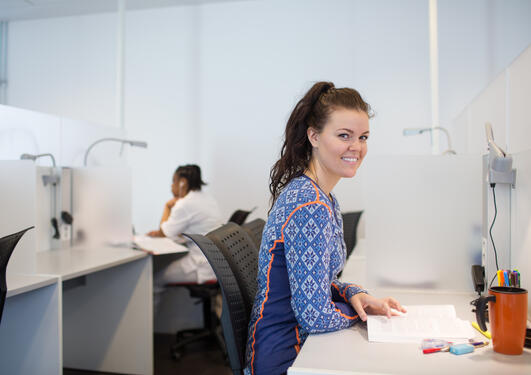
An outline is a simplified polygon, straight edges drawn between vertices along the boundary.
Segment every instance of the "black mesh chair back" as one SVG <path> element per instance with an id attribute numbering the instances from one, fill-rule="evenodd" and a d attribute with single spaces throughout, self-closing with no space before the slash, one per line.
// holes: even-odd
<path id="1" fill-rule="evenodd" d="M 244 300 L 247 314 L 250 315 L 257 289 L 257 283 L 256 279 L 258 266 L 258 250 L 253 241 L 245 230 L 240 226 L 233 223 L 228 223 L 206 235 L 219 249 L 225 257 L 237 281 Z"/>
<path id="2" fill-rule="evenodd" d="M 4 237 L 0 239 L 0 322 L 1 324 L 2 315 L 6 297 L 7 291 L 6 273 L 8 262 L 14 249 L 25 232 L 34 227 L 33 226 L 21 231 Z"/>
<path id="3" fill-rule="evenodd" d="M 222 291 L 223 305 L 221 320 L 222 327 L 231 368 L 234 374 L 243 374 L 245 350 L 249 317 L 246 311 L 244 301 L 236 279 L 232 271 L 230 266 L 224 256 L 215 244 L 208 238 L 202 235 L 188 234 L 184 234 L 189 238 L 196 243 L 207 259 L 215 273 Z"/>
<path id="4" fill-rule="evenodd" d="M 344 238 L 346 246 L 347 252 L 347 258 L 349 257 L 356 245 L 357 241 L 357 229 L 359 221 L 363 211 L 352 212 L 342 213 Z"/>
<path id="5" fill-rule="evenodd" d="M 238 210 L 234 212 L 229 219 L 229 222 L 232 222 L 237 224 L 240 225 L 244 223 L 247 217 L 250 213 L 250 211 L 249 211 Z"/>
<path id="6" fill-rule="evenodd" d="M 265 221 L 262 219 L 258 218 L 242 225 L 242 228 L 247 231 L 247 232 L 255 244 L 258 250 L 259 248 L 260 250 L 263 229 L 265 225 Z"/>

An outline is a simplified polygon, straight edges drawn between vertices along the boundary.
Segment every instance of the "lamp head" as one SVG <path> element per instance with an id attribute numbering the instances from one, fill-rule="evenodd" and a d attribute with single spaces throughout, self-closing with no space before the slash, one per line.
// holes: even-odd
<path id="1" fill-rule="evenodd" d="M 137 141 L 129 140 L 131 141 L 126 141 L 132 146 L 146 148 L 148 147 L 147 142 L 141 141 Z"/>
<path id="2" fill-rule="evenodd" d="M 22 154 L 20 156 L 21 161 L 22 160 L 31 160 L 35 161 L 37 158 L 37 156 L 35 155 L 30 154 L 26 153 Z"/>

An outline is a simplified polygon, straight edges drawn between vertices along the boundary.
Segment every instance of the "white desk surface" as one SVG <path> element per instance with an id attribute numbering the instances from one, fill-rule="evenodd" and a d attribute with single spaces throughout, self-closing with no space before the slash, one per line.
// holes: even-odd
<path id="1" fill-rule="evenodd" d="M 80 246 L 67 249 L 45 251 L 37 253 L 37 274 L 45 274 L 58 275 L 62 277 L 62 280 L 66 280 L 92 273 L 140 259 L 149 256 L 144 252 L 127 248 L 111 247 L 102 246 L 86 247 Z"/>
<path id="2" fill-rule="evenodd" d="M 478 349 L 472 353 L 458 356 L 450 353 L 436 353 L 425 355 L 419 348 L 420 344 L 368 343 L 366 324 L 358 324 L 352 328 L 336 332 L 309 336 L 302 348 L 292 367 L 288 370 L 288 375 L 343 374 L 462 374 L 531 374 L 531 350 L 526 348 L 521 356 L 504 355 L 494 352 L 491 345 Z M 376 297 L 393 296 L 405 305 L 434 304 L 454 304 L 459 318 L 471 320 L 475 319 L 469 302 L 477 297 L 473 294 L 461 294 L 437 292 L 387 291 L 372 291 Z M 486 339 L 478 332 L 477 337 Z"/>
<path id="3" fill-rule="evenodd" d="M 6 278 L 8 288 L 6 296 L 7 298 L 41 288 L 56 283 L 58 279 L 57 276 L 49 275 L 33 275 L 13 273 L 7 273 Z"/>

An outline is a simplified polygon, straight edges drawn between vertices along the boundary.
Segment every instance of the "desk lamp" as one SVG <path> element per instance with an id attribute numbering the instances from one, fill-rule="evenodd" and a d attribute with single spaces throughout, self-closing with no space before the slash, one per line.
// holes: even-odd
<path id="1" fill-rule="evenodd" d="M 443 155 L 448 154 L 456 154 L 456 152 L 452 149 L 451 144 L 450 136 L 448 131 L 445 128 L 437 126 L 438 127 L 416 128 L 404 128 L 403 131 L 403 135 L 406 136 L 417 135 L 429 131 L 437 130 L 442 132 L 446 134 L 447 139 L 448 149 L 442 153 Z"/>
<path id="2" fill-rule="evenodd" d="M 84 157 L 84 166 L 87 166 L 88 155 L 91 149 L 97 144 L 106 141 L 110 141 L 119 142 L 123 145 L 124 144 L 128 144 L 131 146 L 138 147 L 147 148 L 147 142 L 122 139 L 116 138 L 103 138 L 96 141 L 89 146 L 86 151 Z"/>
<path id="3" fill-rule="evenodd" d="M 56 166 L 56 162 L 54 157 L 51 153 L 35 154 L 37 155 L 25 153 L 20 156 L 20 160 L 31 160 L 35 161 L 37 158 L 42 157 L 48 156 L 52 159 L 53 171 L 51 174 L 41 176 L 45 187 L 49 182 L 52 186 L 51 195 L 52 193 L 52 214 L 51 223 L 54 230 L 53 239 L 59 239 L 60 237 L 58 225 L 58 222 L 55 216 L 57 208 L 56 199 L 56 190 L 57 184 L 60 180 L 60 178 L 55 172 Z"/>

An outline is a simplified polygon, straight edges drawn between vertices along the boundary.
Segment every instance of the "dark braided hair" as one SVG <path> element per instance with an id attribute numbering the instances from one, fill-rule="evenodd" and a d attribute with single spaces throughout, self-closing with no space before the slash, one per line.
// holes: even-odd
<path id="1" fill-rule="evenodd" d="M 179 166 L 176 170 L 174 174 L 179 178 L 185 178 L 188 183 L 188 189 L 191 191 L 201 190 L 201 186 L 206 185 L 202 180 L 201 175 L 201 170 L 199 166 L 191 164 L 187 165 Z"/>

